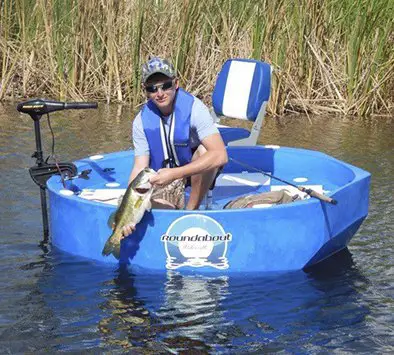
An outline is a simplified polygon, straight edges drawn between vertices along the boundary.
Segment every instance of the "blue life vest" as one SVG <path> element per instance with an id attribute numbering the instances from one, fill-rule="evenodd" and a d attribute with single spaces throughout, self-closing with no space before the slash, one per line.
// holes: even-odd
<path id="1" fill-rule="evenodd" d="M 141 117 L 144 131 L 149 145 L 150 155 L 150 167 L 155 170 L 165 167 L 183 166 L 187 164 L 191 161 L 192 155 L 190 144 L 190 120 L 194 97 L 179 87 L 176 94 L 175 103 L 175 107 L 171 115 L 171 119 L 169 132 L 166 133 L 162 119 L 162 114 L 155 104 L 150 99 L 143 107 L 141 113 Z"/>

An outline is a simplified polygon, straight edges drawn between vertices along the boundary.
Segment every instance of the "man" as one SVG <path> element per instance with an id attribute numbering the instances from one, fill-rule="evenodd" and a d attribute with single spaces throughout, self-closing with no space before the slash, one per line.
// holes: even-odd
<path id="1" fill-rule="evenodd" d="M 174 67 L 167 60 L 155 57 L 142 66 L 142 82 L 148 101 L 136 117 L 133 123 L 133 142 L 135 150 L 135 159 L 129 182 L 131 182 L 142 169 L 149 166 L 159 173 L 150 180 L 152 184 L 156 186 L 156 191 L 152 197 L 152 208 L 184 208 L 184 186 L 186 178 L 190 178 L 191 190 L 190 197 L 185 209 L 192 210 L 198 209 L 203 198 L 209 189 L 220 167 L 226 164 L 228 160 L 226 149 L 220 134 L 216 127 L 208 109 L 200 100 L 180 88 L 175 73 Z M 123 234 L 129 236 L 136 226 L 128 225 L 123 228 Z"/>

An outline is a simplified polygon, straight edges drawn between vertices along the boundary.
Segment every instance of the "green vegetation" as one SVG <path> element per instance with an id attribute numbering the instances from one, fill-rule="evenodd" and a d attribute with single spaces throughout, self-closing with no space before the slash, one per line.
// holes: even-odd
<path id="1" fill-rule="evenodd" d="M 36 96 L 73 100 L 99 99 L 109 102 L 127 102 L 137 106 L 144 98 L 140 89 L 140 66 L 151 54 L 171 58 L 176 65 L 183 85 L 208 103 L 217 73 L 225 60 L 232 57 L 240 57 L 262 59 L 272 64 L 275 69 L 269 111 L 274 114 L 289 112 L 331 113 L 364 115 L 375 114 L 391 115 L 393 111 L 394 73 L 394 0 L 296 0 L 90 0 L 0 0 L 0 100 Z"/>

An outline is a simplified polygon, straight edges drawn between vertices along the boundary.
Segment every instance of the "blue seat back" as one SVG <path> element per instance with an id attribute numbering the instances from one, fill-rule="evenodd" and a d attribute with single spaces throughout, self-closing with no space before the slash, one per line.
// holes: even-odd
<path id="1" fill-rule="evenodd" d="M 255 121 L 264 102 L 268 101 L 270 95 L 271 81 L 271 66 L 267 63 L 261 61 L 246 59 L 229 59 L 224 64 L 218 76 L 212 97 L 213 108 L 217 116 L 225 116 L 233 118 L 244 119 Z"/>

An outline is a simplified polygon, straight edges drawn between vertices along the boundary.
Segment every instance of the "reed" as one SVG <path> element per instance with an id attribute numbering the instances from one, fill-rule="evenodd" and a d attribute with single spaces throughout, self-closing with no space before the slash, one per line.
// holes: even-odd
<path id="1" fill-rule="evenodd" d="M 390 0 L 328 0 L 324 1 L 306 0 L 242 0 L 91 0 L 1 0 L 0 5 L 0 100 L 37 96 L 73 100 L 98 100 L 127 103 L 137 106 L 145 99 L 141 91 L 140 66 L 151 54 L 170 58 L 176 66 L 183 86 L 209 103 L 216 76 L 223 62 L 230 57 L 240 57 L 262 59 L 272 64 L 275 69 L 272 86 L 272 94 L 268 109 L 271 114 L 281 115 L 287 112 L 328 113 L 354 115 L 393 114 L 394 70 L 394 2 Z"/>

